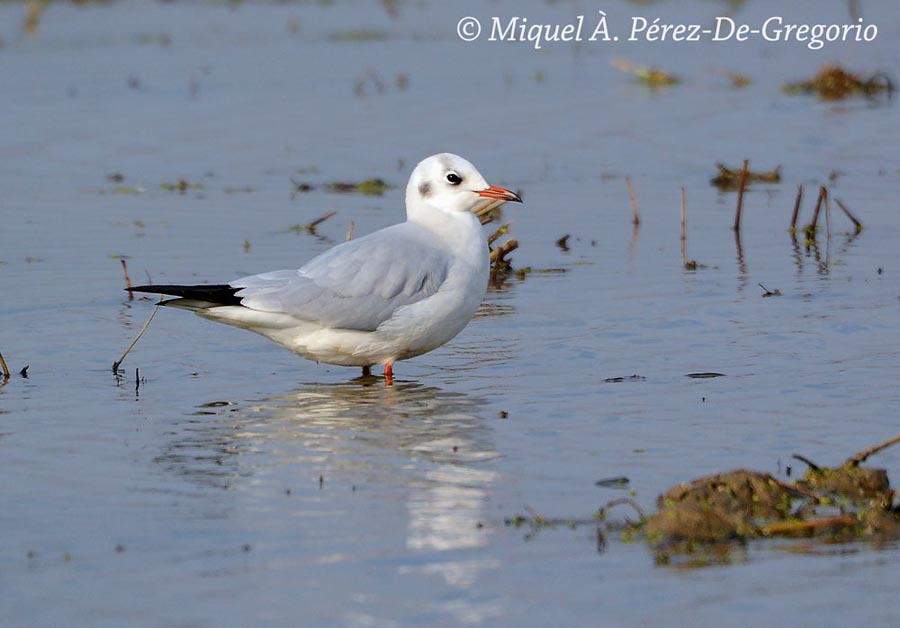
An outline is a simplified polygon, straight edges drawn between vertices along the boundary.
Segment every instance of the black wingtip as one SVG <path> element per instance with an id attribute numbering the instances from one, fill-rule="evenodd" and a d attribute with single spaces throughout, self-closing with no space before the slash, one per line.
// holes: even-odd
<path id="1" fill-rule="evenodd" d="M 227 284 L 202 285 L 148 285 L 132 287 L 129 291 L 164 295 L 181 298 L 207 302 L 220 305 L 241 305 L 241 298 L 235 295 L 241 288 L 235 288 Z"/>

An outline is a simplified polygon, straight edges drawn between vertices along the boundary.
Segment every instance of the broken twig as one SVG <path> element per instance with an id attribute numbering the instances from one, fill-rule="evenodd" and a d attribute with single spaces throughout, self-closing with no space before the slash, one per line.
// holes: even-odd
<path id="1" fill-rule="evenodd" d="M 857 466 L 858 465 L 872 455 L 895 444 L 900 443 L 900 434 L 881 443 L 860 452 L 851 457 L 846 461 L 845 465 Z"/>

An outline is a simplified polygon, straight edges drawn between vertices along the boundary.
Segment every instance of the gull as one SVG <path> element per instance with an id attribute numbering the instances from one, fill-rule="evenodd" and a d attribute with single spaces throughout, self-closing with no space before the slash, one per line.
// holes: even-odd
<path id="1" fill-rule="evenodd" d="M 430 352 L 454 338 L 472 318 L 486 293 L 490 268 L 488 246 L 474 209 L 486 203 L 523 202 L 515 192 L 489 184 L 469 161 L 452 153 L 441 153 L 422 160 L 412 172 L 405 193 L 407 221 L 340 244 L 315 257 L 298 269 L 267 272 L 216 285 L 143 285 L 131 290 L 172 296 L 161 304 L 192 311 L 205 318 L 252 331 L 268 338 L 307 359 L 337 365 L 362 367 L 363 375 L 370 375 L 372 365 L 383 364 L 385 384 L 393 384 L 393 363 Z"/>

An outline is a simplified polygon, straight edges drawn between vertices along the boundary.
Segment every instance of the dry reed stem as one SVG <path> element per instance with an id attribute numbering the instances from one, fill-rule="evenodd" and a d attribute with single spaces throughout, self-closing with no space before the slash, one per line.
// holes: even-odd
<path id="1" fill-rule="evenodd" d="M 10 377 L 10 372 L 4 358 L 0 352 L 0 369 L 2 369 L 2 374 L 5 380 Z"/>
<path id="2" fill-rule="evenodd" d="M 825 518 L 805 521 L 792 521 L 774 522 L 761 526 L 759 529 L 762 534 L 768 536 L 807 532 L 811 533 L 818 529 L 826 528 L 845 527 L 852 527 L 856 525 L 856 520 L 849 514 L 845 513 L 840 515 Z"/>
<path id="3" fill-rule="evenodd" d="M 835 201 L 837 204 L 844 212 L 847 216 L 853 223 L 855 227 L 856 233 L 860 233 L 863 229 L 863 225 L 839 198 L 835 198 Z"/>
<path id="4" fill-rule="evenodd" d="M 792 231 L 796 229 L 797 219 L 798 221 L 803 195 L 803 185 L 798 185 L 797 195 L 795 201 L 790 228 Z"/>
<path id="5" fill-rule="evenodd" d="M 129 296 L 128 299 L 130 301 L 134 299 L 134 296 L 132 290 L 132 283 L 128 273 L 127 266 L 125 259 L 120 260 L 126 284 L 126 288 Z"/>
<path id="6" fill-rule="evenodd" d="M 687 265 L 686 246 L 687 213 L 686 196 L 686 191 L 684 185 L 681 188 L 681 244 L 682 266 Z"/>
<path id="7" fill-rule="evenodd" d="M 638 207 L 638 203 L 632 181 L 630 177 L 626 177 L 626 182 L 631 203 L 633 215 L 633 225 L 639 225 L 641 221 Z"/>
<path id="8" fill-rule="evenodd" d="M 323 222 L 327 220 L 337 214 L 337 211 L 333 210 L 307 224 L 306 228 L 311 231 L 314 231 L 317 226 Z"/>
<path id="9" fill-rule="evenodd" d="M 737 205 L 736 209 L 735 220 L 733 228 L 736 232 L 740 232 L 742 213 L 743 199 L 748 177 L 749 161 L 745 159 L 743 163 L 738 191 Z"/>
<path id="10" fill-rule="evenodd" d="M 827 195 L 827 190 L 824 186 L 820 186 L 819 194 L 815 208 L 813 218 L 810 224 L 806 228 L 807 232 L 814 234 L 822 205 Z"/>
<path id="11" fill-rule="evenodd" d="M 504 204 L 506 201 L 499 199 L 485 199 L 480 201 L 472 208 L 472 212 L 478 217 L 481 224 L 487 224 L 493 221 L 495 217 L 492 214 L 493 210 Z"/>
<path id="12" fill-rule="evenodd" d="M 142 336 L 155 316 L 165 297 L 160 297 L 159 302 L 154 307 L 146 322 L 118 361 L 114 362 L 113 367 L 113 373 L 118 374 L 118 369 L 126 357 L 134 347 Z"/>
<path id="13" fill-rule="evenodd" d="M 346 237 L 346 241 L 351 241 L 353 237 L 354 233 L 355 224 L 352 220 L 349 225 Z"/>

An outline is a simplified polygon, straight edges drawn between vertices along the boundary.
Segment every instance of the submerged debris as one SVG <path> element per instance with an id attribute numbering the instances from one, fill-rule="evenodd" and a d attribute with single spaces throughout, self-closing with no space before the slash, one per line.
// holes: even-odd
<path id="1" fill-rule="evenodd" d="M 877 72 L 867 78 L 852 73 L 836 65 L 825 64 L 814 77 L 809 80 L 787 83 L 783 87 L 783 91 L 790 94 L 808 94 L 815 93 L 823 100 L 840 100 L 855 96 L 871 97 L 881 94 L 892 95 L 896 88 L 892 80 L 885 73 Z"/>
<path id="2" fill-rule="evenodd" d="M 718 175 L 710 180 L 711 185 L 718 188 L 722 192 L 738 190 L 740 185 L 743 170 L 743 166 L 738 168 L 731 168 L 720 162 L 717 165 Z M 779 183 L 781 180 L 781 166 L 777 166 L 774 170 L 758 172 L 747 170 L 746 183 L 758 182 L 763 183 Z"/>

